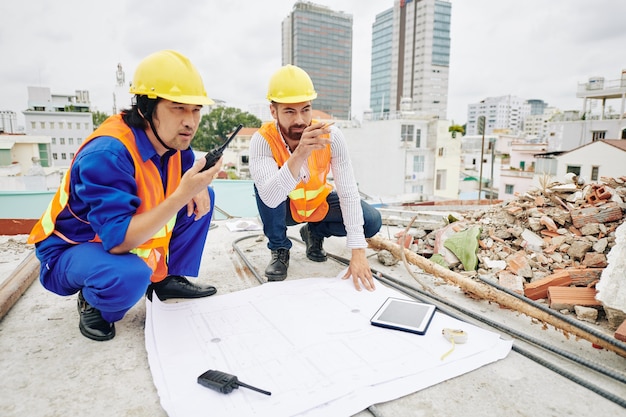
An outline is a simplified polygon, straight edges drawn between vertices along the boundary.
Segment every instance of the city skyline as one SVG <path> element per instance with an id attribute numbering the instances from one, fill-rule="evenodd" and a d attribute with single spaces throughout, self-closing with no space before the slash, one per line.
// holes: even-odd
<path id="1" fill-rule="evenodd" d="M 119 0 L 119 7 L 95 6 L 73 0 L 66 0 L 64 8 L 39 0 L 33 0 L 17 4 L 3 3 L 0 8 L 6 22 L 0 29 L 0 55 L 5 63 L 0 70 L 0 110 L 14 110 L 19 116 L 27 106 L 27 86 L 45 86 L 60 94 L 73 94 L 75 90 L 88 90 L 95 110 L 111 113 L 117 64 L 122 63 L 128 82 L 139 59 L 155 50 L 173 48 L 187 54 L 201 70 L 210 96 L 247 111 L 248 106 L 264 102 L 267 78 L 281 63 L 281 21 L 292 11 L 295 1 L 277 0 L 270 10 L 261 3 L 245 0 L 235 3 L 208 1 L 180 16 L 173 17 L 166 1 L 157 0 L 146 10 L 134 2 Z M 556 0 L 549 2 L 534 0 L 504 4 L 495 0 L 451 0 L 452 10 L 448 119 L 463 125 L 467 118 L 467 106 L 488 97 L 513 95 L 528 99 L 540 99 L 563 110 L 581 110 L 583 102 L 575 97 L 577 85 L 597 76 L 612 80 L 619 79 L 626 62 L 614 56 L 626 38 L 618 19 L 626 9 L 626 3 L 608 1 Z M 375 16 L 393 6 L 393 0 L 370 2 L 354 0 L 319 0 L 314 3 L 353 15 L 352 109 L 358 119 L 369 106 L 371 37 Z M 78 29 L 89 26 L 88 31 Z"/>

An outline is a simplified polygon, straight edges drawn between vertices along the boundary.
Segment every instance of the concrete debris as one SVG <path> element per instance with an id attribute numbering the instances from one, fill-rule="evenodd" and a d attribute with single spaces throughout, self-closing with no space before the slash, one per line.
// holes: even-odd
<path id="1" fill-rule="evenodd" d="M 470 206 L 460 215 L 455 215 L 462 220 L 437 228 L 429 228 L 425 221 L 414 223 L 421 233 L 413 233 L 414 241 L 410 248 L 420 255 L 428 258 L 433 254 L 440 254 L 447 261 L 450 270 L 461 273 L 466 270 L 456 256 L 444 246 L 445 240 L 456 234 L 479 226 L 481 231 L 478 240 L 476 273 L 489 280 L 496 280 L 511 291 L 520 292 L 535 300 L 548 299 L 552 287 L 571 288 L 576 290 L 553 290 L 554 308 L 572 311 L 578 306 L 590 308 L 601 313 L 607 308 L 626 310 L 626 283 L 623 279 L 626 255 L 626 226 L 624 230 L 624 249 L 612 259 L 621 265 L 614 270 L 622 279 L 616 284 L 622 291 L 612 287 L 607 293 L 621 296 L 619 302 L 611 301 L 610 306 L 604 306 L 596 297 L 596 284 L 601 283 L 600 274 L 606 269 L 612 271 L 610 253 L 616 244 L 616 231 L 623 222 L 626 209 L 626 178 L 602 178 L 602 183 L 584 183 L 573 176 L 563 183 L 554 182 L 541 189 L 536 189 L 514 199 L 490 206 Z M 586 321 L 598 321 L 597 316 L 591 320 L 592 311 L 579 314 Z M 620 323 L 609 323 L 614 330 Z"/>

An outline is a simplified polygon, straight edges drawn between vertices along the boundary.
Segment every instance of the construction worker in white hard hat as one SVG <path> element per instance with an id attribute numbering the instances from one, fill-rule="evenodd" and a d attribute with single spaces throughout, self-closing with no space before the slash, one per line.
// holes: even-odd
<path id="1" fill-rule="evenodd" d="M 317 96 L 311 78 L 303 69 L 293 65 L 286 65 L 277 70 L 270 79 L 267 97 L 270 102 L 270 110 L 274 120 L 263 124 L 251 139 L 249 166 L 251 175 L 254 181 L 257 205 L 271 254 L 271 260 L 265 271 L 268 281 L 280 281 L 287 277 L 292 242 L 287 236 L 287 227 L 300 224 L 300 235 L 306 245 L 306 258 L 316 262 L 326 261 L 327 255 L 323 248 L 323 239 L 332 236 L 345 236 L 347 247 L 351 249 L 352 254 L 347 272 L 343 279 L 352 278 L 357 291 L 363 287 L 370 291 L 376 289 L 365 251 L 367 240 L 379 231 L 382 223 L 380 213 L 374 208 L 361 200 L 353 172 L 344 137 L 339 128 L 312 119 L 312 102 Z M 327 177 L 332 170 L 336 190 L 328 183 Z"/>
<path id="2" fill-rule="evenodd" d="M 41 263 L 40 280 L 46 289 L 63 296 L 78 294 L 79 328 L 84 337 L 99 341 L 109 340 L 115 336 L 115 324 L 145 293 L 151 301 L 154 292 L 160 299 L 205 297 L 216 293 L 216 287 L 192 283 L 184 276 L 197 276 L 214 206 L 214 194 L 210 184 L 221 166 L 221 159 L 211 169 L 203 170 L 204 162 L 195 160 L 190 144 L 199 126 L 202 106 L 212 103 L 205 90 L 200 74 L 187 57 L 175 51 L 165 50 L 151 54 L 141 61 L 135 72 L 130 91 L 134 96 L 132 107 L 110 117 L 87 138 L 78 150 L 59 188 L 50 205 L 29 236 L 29 242 L 36 244 L 36 254 Z"/>

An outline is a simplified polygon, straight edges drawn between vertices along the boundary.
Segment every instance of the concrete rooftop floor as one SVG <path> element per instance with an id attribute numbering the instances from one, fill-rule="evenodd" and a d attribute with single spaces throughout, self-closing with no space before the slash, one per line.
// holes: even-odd
<path id="1" fill-rule="evenodd" d="M 112 341 L 96 342 L 85 338 L 79 333 L 76 296 L 60 297 L 45 290 L 36 280 L 0 322 L 0 416 L 88 416 L 164 417 L 148 364 L 144 340 L 145 302 L 140 300 L 116 326 L 117 334 Z M 375 405 L 358 413 L 357 417 L 426 416 L 564 416 L 617 415 L 625 412 L 623 407 L 511 350 L 505 359 L 391 402 Z M 217 286 L 219 295 L 261 285 L 233 248 L 234 241 L 255 269 L 262 274 L 269 259 L 266 241 L 260 232 L 231 232 L 225 224 L 233 220 L 216 220 L 207 240 L 199 280 Z M 421 278 L 432 285 L 438 296 L 574 354 L 626 375 L 626 359 L 608 351 L 593 348 L 589 342 L 565 337 L 561 332 L 514 311 L 504 309 L 495 304 L 469 298 L 457 288 L 434 277 L 422 274 Z M 306 260 L 296 225 L 288 230 L 294 241 L 288 279 L 335 276 L 346 267 L 331 259 L 323 264 Z M 546 353 L 517 339 L 513 346 L 519 346 L 622 398 L 626 398 L 626 386 Z M 402 262 L 388 268 L 379 263 L 373 250 L 369 250 L 371 267 L 404 282 L 415 285 L 415 281 Z M 342 237 L 325 240 L 325 250 L 346 259 L 349 255 Z M 397 230 L 383 226 L 381 235 L 391 238 Z M 415 275 L 421 273 L 417 267 L 409 266 Z M 13 265 L 15 255 L 11 255 L 7 265 Z M 4 268 L 0 272 L 5 277 L 9 272 Z"/>

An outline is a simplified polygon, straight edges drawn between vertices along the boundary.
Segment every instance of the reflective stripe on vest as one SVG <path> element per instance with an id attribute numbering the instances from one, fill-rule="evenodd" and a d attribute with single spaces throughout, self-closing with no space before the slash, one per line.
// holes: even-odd
<path id="1" fill-rule="evenodd" d="M 141 203 L 136 212 L 138 214 L 148 211 L 157 206 L 178 187 L 182 173 L 182 165 L 180 151 L 170 157 L 168 165 L 167 196 L 163 189 L 161 177 L 158 170 L 150 160 L 144 162 L 137 148 L 133 132 L 123 121 L 120 114 L 109 118 L 83 142 L 77 151 L 73 161 L 63 178 L 60 186 L 42 217 L 33 228 L 28 239 L 28 243 L 38 243 L 55 232 L 55 224 L 58 216 L 67 205 L 69 200 L 70 186 L 70 173 L 74 160 L 84 146 L 92 140 L 102 136 L 108 136 L 116 138 L 122 142 L 132 157 L 135 169 L 135 180 L 137 184 L 137 190 Z M 167 273 L 167 258 L 169 243 L 176 220 L 176 214 L 150 239 L 131 251 L 141 257 L 153 270 L 153 282 L 164 278 Z M 98 242 L 102 240 L 95 234 L 92 240 L 88 240 Z M 84 220 L 76 219 L 76 221 L 86 222 Z M 62 236 L 66 241 L 72 242 Z"/>
<path id="2" fill-rule="evenodd" d="M 313 151 L 307 160 L 310 175 L 310 179 L 306 184 L 301 180 L 289 194 L 291 216 L 297 222 L 314 222 L 321 221 L 328 212 L 329 208 L 326 198 L 332 190 L 332 186 L 326 182 L 326 178 L 330 170 L 330 164 L 331 156 L 329 144 L 324 149 Z M 283 166 L 290 156 L 289 152 L 286 148 L 285 143 L 278 130 L 275 122 L 267 122 L 262 125 L 259 132 L 270 146 L 273 156 L 279 167 Z"/>

